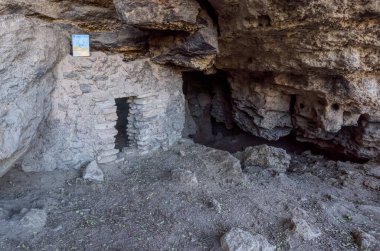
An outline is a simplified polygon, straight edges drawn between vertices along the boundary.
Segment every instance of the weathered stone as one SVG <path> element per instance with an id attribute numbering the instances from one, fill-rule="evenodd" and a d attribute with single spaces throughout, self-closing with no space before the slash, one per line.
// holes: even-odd
<path id="1" fill-rule="evenodd" d="M 6 16 L 0 16 L 0 44 L 2 45 L 0 49 L 0 77 L 1 81 L 0 88 L 0 177 L 11 167 L 13 163 L 23 155 L 28 149 L 42 123 L 46 118 L 49 113 L 51 103 L 50 98 L 50 94 L 54 86 L 54 78 L 52 71 L 55 65 L 68 50 L 68 41 L 63 31 L 50 25 L 37 20 L 31 20 L 19 15 Z M 15 41 L 17 41 L 17 47 L 15 47 Z"/>
<path id="2" fill-rule="evenodd" d="M 364 168 L 367 175 L 372 176 L 378 178 L 380 178 L 380 164 L 378 163 L 370 163 L 365 165 L 364 164 Z"/>
<path id="3" fill-rule="evenodd" d="M 77 167 L 95 158 L 102 145 L 114 143 L 115 130 L 94 131 L 95 125 L 116 121 L 117 115 L 112 103 L 115 98 L 129 97 L 130 111 L 127 131 L 131 146 L 147 151 L 170 145 L 180 138 L 185 116 L 182 88 L 181 70 L 193 69 L 207 73 L 226 71 L 232 96 L 228 110 L 220 92 L 196 97 L 201 107 L 199 116 L 204 116 L 211 123 L 211 116 L 200 113 L 207 110 L 217 122 L 223 122 L 229 129 L 235 124 L 247 132 L 273 141 L 294 132 L 299 141 L 305 141 L 361 158 L 374 158 L 380 154 L 379 52 L 379 6 L 377 1 L 315 1 L 281 2 L 272 0 L 242 1 L 126 0 L 110 0 L 62 1 L 42 0 L 36 1 L 4 0 L 0 2 L 1 27 L 0 35 L 1 49 L 0 78 L 6 83 L 0 86 L 0 176 L 27 151 L 34 138 L 38 138 L 34 147 L 23 159 L 22 170 L 53 170 L 58 168 Z M 69 41 L 68 34 L 90 32 L 93 48 L 107 53 L 95 52 L 88 58 L 74 58 L 68 55 Z M 365 184 L 376 189 L 378 173 L 371 171 Z M 52 110 L 46 122 L 50 109 L 50 94 L 53 89 L 52 98 Z M 126 58 L 132 58 L 133 62 L 125 62 Z M 212 132 L 212 127 L 208 126 L 206 132 Z M 158 66 L 150 61 L 166 65 Z M 106 101 L 102 105 L 94 101 Z M 13 41 L 18 41 L 16 50 Z"/>
<path id="4" fill-rule="evenodd" d="M 358 245 L 361 250 L 379 250 L 380 248 L 380 241 L 370 234 L 367 233 L 359 230 L 353 232 L 353 236 L 357 245 Z"/>
<path id="5" fill-rule="evenodd" d="M 243 69 L 253 72 L 266 72 L 271 71 L 301 73 L 309 72 L 318 73 L 323 72 L 333 74 L 346 72 L 379 70 L 379 54 L 378 46 L 380 42 L 377 29 L 379 22 L 378 17 L 380 10 L 377 0 L 373 0 L 361 2 L 353 1 L 327 1 L 321 0 L 296 2 L 268 0 L 262 0 L 252 1 L 248 0 L 232 1 L 209 0 L 219 15 L 219 23 L 221 31 L 220 43 L 221 51 L 217 63 L 218 68 Z M 367 56 L 369 51 L 373 52 L 372 56 Z M 351 32 L 346 32 L 349 25 Z"/>
<path id="6" fill-rule="evenodd" d="M 87 180 L 100 182 L 104 181 L 104 174 L 102 170 L 99 167 L 96 161 L 91 161 L 93 162 L 89 163 L 83 171 L 83 179 Z"/>
<path id="7" fill-rule="evenodd" d="M 114 162 L 116 159 L 117 161 L 118 156 L 115 154 L 113 155 L 107 156 L 105 157 L 101 156 L 97 156 L 97 162 L 100 164 L 104 164 Z"/>
<path id="8" fill-rule="evenodd" d="M 47 219 L 47 214 L 45 210 L 41 209 L 33 209 L 33 208 L 29 210 L 25 210 L 27 211 L 24 216 L 20 219 L 20 223 L 22 227 L 29 229 L 27 230 L 31 230 L 35 231 L 40 229 L 44 227 L 46 223 Z"/>
<path id="9" fill-rule="evenodd" d="M 318 229 L 314 227 L 311 227 L 304 219 L 300 219 L 295 217 L 291 219 L 291 224 L 292 222 L 293 226 L 292 230 L 294 235 L 297 236 L 301 237 L 304 240 L 309 241 L 313 239 L 317 238 L 321 235 L 321 231 Z"/>
<path id="10" fill-rule="evenodd" d="M 317 227 L 313 226 L 305 220 L 309 218 L 306 212 L 307 211 L 305 211 L 299 208 L 294 208 L 292 214 L 293 214 L 292 218 L 288 220 L 289 227 L 293 236 L 297 238 L 300 238 L 306 241 L 309 241 L 319 237 L 321 234 L 321 232 Z"/>
<path id="11" fill-rule="evenodd" d="M 266 145 L 259 145 L 261 146 L 249 147 L 244 150 L 243 157 L 243 164 L 246 168 L 249 167 L 259 167 L 271 169 L 275 170 L 279 172 L 285 172 L 289 167 L 291 156 L 286 153 L 286 151 L 280 148 L 277 148 Z"/>
<path id="12" fill-rule="evenodd" d="M 205 27 L 188 36 L 182 44 L 175 46 L 167 51 L 153 58 L 154 62 L 162 64 L 171 64 L 194 69 L 199 70 L 205 70 L 211 67 L 214 63 L 216 56 L 218 52 L 218 43 L 217 38 L 218 36 L 217 29 L 214 24 L 210 17 L 205 12 L 201 12 L 201 18 L 207 24 L 203 24 Z"/>
<path id="13" fill-rule="evenodd" d="M 87 84 L 80 84 L 80 90 L 84 93 L 90 93 L 91 91 L 91 86 Z"/>
<path id="14" fill-rule="evenodd" d="M 214 199 L 212 199 L 210 203 L 212 208 L 219 214 L 222 212 L 222 207 L 218 200 Z"/>
<path id="15" fill-rule="evenodd" d="M 224 251 L 274 251 L 275 247 L 270 244 L 266 238 L 259 234 L 253 235 L 248 232 L 238 228 L 233 228 L 221 237 L 221 246 Z"/>
<path id="16" fill-rule="evenodd" d="M 372 177 L 366 177 L 363 182 L 363 184 L 367 187 L 375 190 L 379 190 L 380 192 L 380 179 Z"/>
<path id="17" fill-rule="evenodd" d="M 118 30 L 122 29 L 122 24 L 118 17 L 112 0 L 98 0 L 82 1 L 62 0 L 58 1 L 46 0 L 31 1 L 19 0 L 2 0 L 0 3 L 0 14 L 12 14 L 17 13 L 27 16 L 31 16 L 60 24 L 89 32 L 110 31 Z"/>
<path id="18" fill-rule="evenodd" d="M 174 181 L 186 184 L 197 184 L 198 182 L 197 178 L 194 173 L 188 170 L 179 169 L 171 170 L 172 178 Z"/>
<path id="19" fill-rule="evenodd" d="M 377 95 L 379 87 L 380 34 L 378 32 L 380 8 L 377 0 L 361 2 L 349 1 L 338 2 L 321 0 L 297 2 L 264 0 L 252 1 L 247 0 L 235 1 L 227 1 L 209 0 L 217 13 L 221 32 L 219 39 L 219 52 L 215 67 L 229 72 L 232 90 L 235 122 L 244 130 L 258 136 L 272 140 L 288 135 L 293 131 L 297 133 L 298 140 L 311 142 L 325 148 L 329 148 L 362 158 L 374 158 L 380 153 L 379 116 L 379 100 Z M 350 32 L 345 31 L 350 27 Z"/>
<path id="20" fill-rule="evenodd" d="M 176 30 L 193 31 L 198 29 L 197 19 L 200 7 L 196 0 L 169 0 L 165 1 L 145 0 L 114 0 L 117 10 L 123 19 L 127 24 L 142 28 L 156 30 Z"/>
<path id="21" fill-rule="evenodd" d="M 113 52 L 117 52 L 126 53 L 136 51 L 144 51 L 147 45 L 146 33 L 138 29 L 131 27 L 127 27 L 129 28 L 124 28 L 120 30 L 104 32 L 97 32 L 92 34 L 91 39 L 92 46 L 97 49 L 110 51 Z"/>
<path id="22" fill-rule="evenodd" d="M 68 55 L 56 66 L 56 77 L 57 85 L 52 94 L 52 109 L 43 129 L 43 133 L 34 147 L 23 159 L 23 166 L 28 166 L 28 170 L 35 171 L 65 169 L 84 164 L 97 158 L 98 163 L 109 163 L 117 160 L 117 155 L 102 156 L 102 151 L 112 154 L 118 152 L 112 149 L 115 145 L 115 137 L 118 132 L 115 128 L 117 122 L 106 122 L 110 116 L 114 118 L 117 110 L 115 99 L 133 97 L 153 93 L 160 98 L 152 98 L 152 105 L 164 107 L 160 109 L 154 109 L 156 117 L 148 121 L 141 122 L 137 121 L 141 114 L 153 110 L 147 103 L 138 108 L 133 99 L 131 99 L 127 130 L 129 146 L 134 147 L 143 146 L 148 150 L 156 149 L 162 145 L 171 145 L 180 138 L 184 123 L 184 98 L 181 90 L 182 86 L 181 74 L 176 70 L 155 64 L 146 59 L 124 62 L 122 54 L 108 55 L 102 52 L 93 52 L 90 58 L 75 58 Z M 91 92 L 84 95 L 74 96 L 79 91 L 78 82 L 87 84 L 91 86 Z M 79 79 L 74 81 L 65 77 L 64 72 L 80 72 Z M 109 80 L 99 82 L 94 80 L 96 76 L 103 76 L 106 73 Z M 74 146 L 73 142 L 80 142 L 85 146 L 80 148 Z"/>

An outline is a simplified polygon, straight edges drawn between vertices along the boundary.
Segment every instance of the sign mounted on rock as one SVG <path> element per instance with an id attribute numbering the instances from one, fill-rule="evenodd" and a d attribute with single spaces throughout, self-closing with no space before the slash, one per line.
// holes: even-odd
<path id="1" fill-rule="evenodd" d="M 77 34 L 73 35 L 72 36 L 72 40 L 73 56 L 76 57 L 86 57 L 90 56 L 90 39 L 89 35 Z"/>

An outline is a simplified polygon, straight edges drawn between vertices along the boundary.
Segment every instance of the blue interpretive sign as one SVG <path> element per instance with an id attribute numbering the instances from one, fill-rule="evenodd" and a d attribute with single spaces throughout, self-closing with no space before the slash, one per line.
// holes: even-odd
<path id="1" fill-rule="evenodd" d="M 90 56 L 90 39 L 89 35 L 79 34 L 74 34 L 76 35 L 72 35 L 72 39 L 73 55 L 75 57 L 86 57 Z"/>

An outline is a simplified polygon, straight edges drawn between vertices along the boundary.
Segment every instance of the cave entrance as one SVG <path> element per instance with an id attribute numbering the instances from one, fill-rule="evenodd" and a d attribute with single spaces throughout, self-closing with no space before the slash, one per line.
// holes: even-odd
<path id="1" fill-rule="evenodd" d="M 117 111 L 117 119 L 115 128 L 116 128 L 118 132 L 116 136 L 115 137 L 115 149 L 119 149 L 122 152 L 123 148 L 128 146 L 129 142 L 127 131 L 128 122 L 129 108 L 128 97 L 123 97 L 125 98 L 119 98 L 115 99 L 116 106 L 117 108 L 116 113 Z"/>
<path id="2" fill-rule="evenodd" d="M 322 149 L 311 143 L 302 142 L 298 141 L 294 131 L 287 136 L 283 137 L 278 140 L 274 141 L 267 140 L 263 138 L 255 136 L 250 133 L 243 130 L 235 123 L 233 113 L 234 100 L 227 73 L 220 71 L 211 75 L 207 75 L 201 72 L 187 72 L 183 73 L 183 90 L 186 101 L 186 122 L 183 136 L 191 138 L 197 143 L 210 147 L 231 152 L 243 151 L 246 147 L 264 144 L 285 149 L 289 153 L 298 154 L 310 150 L 313 154 L 322 155 L 328 159 L 335 160 L 358 162 L 362 161 L 336 152 Z M 289 112 L 293 115 L 296 102 L 296 96 L 292 94 L 290 102 Z"/>
<path id="3" fill-rule="evenodd" d="M 235 125 L 232 115 L 232 102 L 230 86 L 228 82 L 228 77 L 226 73 L 219 70 L 216 74 L 206 75 L 201 72 L 187 72 L 183 73 L 183 77 L 184 83 L 183 90 L 187 103 L 186 125 L 184 135 L 194 139 L 195 142 L 206 145 L 209 145 L 216 140 L 228 135 L 236 133 L 236 130 L 240 130 Z"/>

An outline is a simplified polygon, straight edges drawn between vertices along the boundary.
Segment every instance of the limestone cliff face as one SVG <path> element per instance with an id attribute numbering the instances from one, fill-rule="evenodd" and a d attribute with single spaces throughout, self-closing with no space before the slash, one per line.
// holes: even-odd
<path id="1" fill-rule="evenodd" d="M 331 148 L 360 158 L 375 158 L 380 152 L 380 3 L 376 0 L 341 1 L 335 0 L 294 0 L 290 1 L 268 0 L 47 0 L 0 0 L 0 91 L 0 176 L 29 149 L 36 137 L 40 137 L 39 142 L 54 142 L 55 133 L 47 127 L 41 128 L 45 122 L 52 127 L 55 121 L 49 119 L 62 112 L 63 108 L 51 93 L 62 93 L 81 103 L 81 95 L 73 96 L 67 87 L 64 65 L 71 60 L 69 53 L 70 43 L 69 35 L 73 33 L 87 33 L 91 35 L 93 52 L 97 55 L 95 61 L 110 62 L 117 57 L 117 66 L 104 63 L 103 75 L 111 72 L 109 77 L 132 74 L 133 82 L 143 85 L 133 95 L 144 96 L 143 87 L 145 82 L 149 83 L 148 89 L 169 91 L 170 96 L 177 96 L 166 103 L 179 102 L 180 110 L 173 112 L 170 107 L 160 115 L 173 114 L 173 118 L 184 117 L 178 114 L 185 105 L 181 95 L 170 93 L 181 89 L 178 83 L 181 72 L 190 71 L 202 71 L 208 74 L 220 69 L 228 75 L 232 99 L 232 118 L 239 127 L 248 132 L 273 141 L 295 131 L 299 140 L 312 142 L 322 147 Z M 40 146 L 40 155 L 29 153 L 26 159 L 30 167 L 39 165 L 35 159 L 41 159 L 40 166 L 44 166 L 43 159 L 53 159 L 55 147 Z M 98 79 L 91 77 L 92 67 L 90 62 L 86 71 L 82 66 L 69 70 L 81 80 L 86 81 L 86 86 L 98 87 Z M 76 152 L 72 145 L 67 144 L 66 151 L 76 158 L 66 162 L 72 164 L 83 163 L 78 158 L 88 160 L 98 154 L 93 151 Z M 144 74 L 142 69 L 129 70 L 128 65 L 137 66 L 146 61 L 150 68 L 157 69 L 164 75 Z M 130 82 L 115 80 L 109 86 L 124 88 Z M 59 125 L 62 131 L 73 129 L 64 121 Z M 172 79 L 173 90 L 169 89 L 165 76 Z M 176 135 L 182 127 L 174 122 Z M 166 83 L 163 89 L 156 88 L 155 84 Z M 157 142 L 166 141 L 166 136 L 161 137 Z M 41 148 L 50 152 L 43 155 Z M 77 106 L 70 111 L 80 111 Z M 120 97 L 110 94 L 109 98 Z M 130 93 L 122 89 L 121 93 Z M 127 69 L 127 73 L 119 73 Z"/>
<path id="2" fill-rule="evenodd" d="M 37 136 L 37 132 L 48 115 L 50 110 L 50 94 L 54 88 L 53 84 L 55 80 L 52 71 L 55 65 L 69 50 L 67 43 L 68 41 L 64 31 L 60 29 L 54 29 L 51 25 L 35 20 L 30 20 L 21 15 L 4 15 L 0 17 L 0 175 L 1 177 L 15 162 L 19 158 L 28 150 L 30 145 Z"/>
<path id="3" fill-rule="evenodd" d="M 299 140 L 312 142 L 324 147 L 331 147 L 356 156 L 368 158 L 376 156 L 380 152 L 379 121 L 380 47 L 380 4 L 377 0 L 363 1 L 345 1 L 323 0 L 310 1 L 242 0 L 238 1 L 220 0 L 209 0 L 219 15 L 219 23 L 221 34 L 219 41 L 220 52 L 216 62 L 216 67 L 230 72 L 234 101 L 234 114 L 236 122 L 245 130 L 262 137 L 273 140 L 288 134 L 293 130 L 297 133 Z"/>

